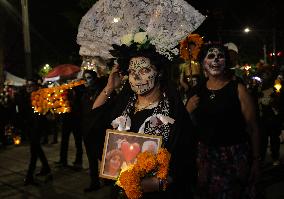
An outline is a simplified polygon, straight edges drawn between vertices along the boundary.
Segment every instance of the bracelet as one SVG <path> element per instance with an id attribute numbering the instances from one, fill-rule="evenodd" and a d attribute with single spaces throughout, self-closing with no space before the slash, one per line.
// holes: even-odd
<path id="1" fill-rule="evenodd" d="M 103 90 L 105 95 L 108 99 L 110 99 L 110 95 L 109 94 L 106 90 L 106 89 Z"/>
<path id="2" fill-rule="evenodd" d="M 163 191 L 164 190 L 163 183 L 164 185 L 163 180 L 159 179 L 159 191 Z"/>

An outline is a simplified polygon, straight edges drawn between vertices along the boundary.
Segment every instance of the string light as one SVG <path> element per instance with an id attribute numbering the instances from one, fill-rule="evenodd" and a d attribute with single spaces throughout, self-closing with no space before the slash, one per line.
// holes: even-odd
<path id="1" fill-rule="evenodd" d="M 275 80 L 274 88 L 275 88 L 277 93 L 280 93 L 281 87 L 282 89 L 281 81 L 278 79 Z"/>

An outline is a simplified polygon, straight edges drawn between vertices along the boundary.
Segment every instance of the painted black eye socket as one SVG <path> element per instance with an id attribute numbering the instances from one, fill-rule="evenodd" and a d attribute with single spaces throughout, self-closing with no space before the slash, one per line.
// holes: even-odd
<path id="1" fill-rule="evenodd" d="M 225 57 L 224 54 L 221 53 L 216 56 L 220 59 L 221 59 Z"/>
<path id="2" fill-rule="evenodd" d="M 207 58 L 210 59 L 214 59 L 215 58 L 215 54 L 213 53 L 211 53 L 207 55 Z"/>
<path id="3" fill-rule="evenodd" d="M 129 75 L 131 75 L 135 73 L 136 72 L 132 69 L 128 69 L 128 71 L 127 71 Z"/>
<path id="4" fill-rule="evenodd" d="M 209 53 L 211 54 L 208 54 L 207 58 L 210 59 L 215 59 L 216 57 L 217 56 L 213 53 Z M 225 57 L 224 54 L 220 53 L 217 55 L 218 60 L 219 59 L 221 59 Z"/>
<path id="5" fill-rule="evenodd" d="M 142 68 L 138 71 L 140 75 L 144 75 L 150 72 L 151 70 L 151 69 L 144 67 Z M 128 69 L 128 73 L 129 75 L 133 75 L 133 74 L 137 73 L 136 70 L 130 69 Z"/>
<path id="6" fill-rule="evenodd" d="M 145 68 L 145 67 L 141 69 L 140 68 L 140 72 L 139 70 L 140 74 L 142 74 L 143 75 L 149 73 L 151 70 L 149 68 Z"/>

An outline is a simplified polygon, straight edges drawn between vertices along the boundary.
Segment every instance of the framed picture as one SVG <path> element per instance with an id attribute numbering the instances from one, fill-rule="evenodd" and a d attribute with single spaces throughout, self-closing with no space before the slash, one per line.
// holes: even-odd
<path id="1" fill-rule="evenodd" d="M 112 130 L 108 129 L 106 132 L 104 147 L 100 169 L 100 177 L 110 179 L 116 180 L 121 170 L 121 169 L 125 168 L 131 164 L 133 164 L 136 160 L 137 155 L 145 151 L 151 151 L 156 154 L 161 146 L 162 142 L 162 136 L 156 136 L 144 134 L 135 133 L 123 131 Z"/>

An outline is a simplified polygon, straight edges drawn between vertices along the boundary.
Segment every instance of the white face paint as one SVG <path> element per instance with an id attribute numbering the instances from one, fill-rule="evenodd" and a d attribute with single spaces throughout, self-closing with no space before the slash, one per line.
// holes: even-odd
<path id="1" fill-rule="evenodd" d="M 85 86 L 87 87 L 92 85 L 94 81 L 93 77 L 90 75 L 92 74 L 86 73 L 84 75 L 85 82 L 86 80 Z"/>
<path id="2" fill-rule="evenodd" d="M 131 88 L 136 94 L 141 95 L 142 95 L 154 88 L 155 84 L 155 79 L 157 75 L 157 71 L 153 65 L 152 66 L 149 59 L 144 57 L 135 57 L 130 60 L 129 67 L 129 82 L 131 86 Z"/>
<path id="3" fill-rule="evenodd" d="M 203 62 L 205 70 L 212 76 L 219 75 L 224 71 L 225 65 L 225 56 L 223 51 L 221 51 L 217 48 L 210 48 L 207 53 L 206 57 L 204 58 L 204 62 Z"/>

